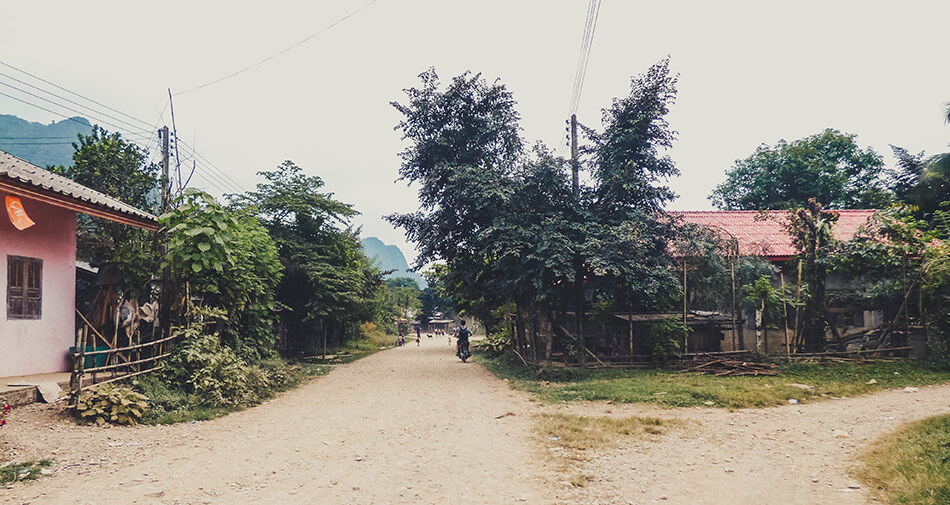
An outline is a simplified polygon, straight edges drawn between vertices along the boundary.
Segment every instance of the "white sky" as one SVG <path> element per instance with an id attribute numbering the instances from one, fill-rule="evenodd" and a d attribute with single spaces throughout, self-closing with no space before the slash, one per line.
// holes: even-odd
<path id="1" fill-rule="evenodd" d="M 672 209 L 710 209 L 707 197 L 736 159 L 748 157 L 759 144 L 802 138 L 830 127 L 858 135 L 858 144 L 873 147 L 893 165 L 889 143 L 928 153 L 947 152 L 950 128 L 943 120 L 950 89 L 946 24 L 950 17 L 950 1 L 650 2 L 603 0 L 578 115 L 580 122 L 599 127 L 602 109 L 629 92 L 629 78 L 669 54 L 673 71 L 680 74 L 679 97 L 668 119 L 679 138 L 671 154 L 683 175 L 669 182 L 679 196 Z M 271 170 L 287 158 L 322 180 L 338 199 L 356 205 L 363 233 L 400 246 L 411 261 L 413 249 L 380 215 L 416 210 L 416 189 L 395 181 L 404 145 L 393 128 L 401 117 L 388 103 L 405 99 L 402 89 L 420 84 L 416 75 L 433 65 L 445 82 L 468 69 L 506 84 L 517 100 L 526 140 L 561 145 L 588 2 L 544 0 L 379 0 L 346 21 L 281 56 L 230 79 L 174 98 L 178 136 L 247 190 L 260 181 L 256 171 Z M 169 123 L 167 89 L 177 93 L 229 74 L 299 42 L 361 6 L 368 1 L 204 1 L 9 2 L 0 12 L 0 60 L 152 124 Z M 63 118 L 0 96 L 0 113 L 45 123 Z M 54 108 L 0 85 L 0 91 Z M 214 195 L 222 192 L 195 179 Z M 0 72 L 23 78 L 2 65 Z"/>

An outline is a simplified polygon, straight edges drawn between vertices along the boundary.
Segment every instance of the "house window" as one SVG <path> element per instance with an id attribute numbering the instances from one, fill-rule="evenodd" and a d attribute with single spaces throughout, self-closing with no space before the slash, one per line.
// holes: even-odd
<path id="1" fill-rule="evenodd" d="M 7 319 L 40 319 L 42 302 L 42 267 L 43 263 L 41 259 L 13 256 L 7 256 L 8 267 L 7 314 Z"/>

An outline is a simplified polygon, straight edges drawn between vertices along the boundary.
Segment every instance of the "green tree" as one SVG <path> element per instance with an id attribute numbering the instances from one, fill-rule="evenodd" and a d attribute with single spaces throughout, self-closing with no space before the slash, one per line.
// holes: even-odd
<path id="1" fill-rule="evenodd" d="M 184 322 L 192 300 L 198 299 L 200 304 L 221 309 L 223 313 L 216 326 L 223 342 L 242 355 L 254 361 L 266 355 L 274 346 L 276 312 L 275 293 L 282 276 L 283 268 L 279 260 L 276 246 L 256 217 L 241 213 L 236 215 L 220 205 L 208 194 L 195 190 L 186 190 L 171 211 L 159 217 L 169 236 L 169 249 L 163 264 L 172 270 L 175 287 L 174 296 L 179 322 Z"/>
<path id="2" fill-rule="evenodd" d="M 925 158 L 917 167 L 916 173 L 911 171 L 912 176 L 917 175 L 916 184 L 911 190 L 907 201 L 919 207 L 920 214 L 929 219 L 940 209 L 947 210 L 950 200 L 950 153 L 942 153 Z M 946 120 L 950 123 L 950 104 L 947 105 Z"/>
<path id="3" fill-rule="evenodd" d="M 585 212 L 579 219 L 588 224 L 581 251 L 589 286 L 616 300 L 620 307 L 631 309 L 655 309 L 680 289 L 671 268 L 673 264 L 668 248 L 674 233 L 674 224 L 662 214 L 663 207 L 675 196 L 666 184 L 668 178 L 679 174 L 671 158 L 662 152 L 673 144 L 675 136 L 666 119 L 670 107 L 675 101 L 677 76 L 670 74 L 669 57 L 651 66 L 645 74 L 632 77 L 630 94 L 622 99 L 615 99 L 611 106 L 603 111 L 603 132 L 585 129 L 593 144 L 584 151 L 591 154 L 594 184 L 583 201 Z"/>
<path id="4" fill-rule="evenodd" d="M 123 139 L 119 133 L 110 133 L 96 124 L 90 136 L 78 134 L 78 143 L 74 143 L 73 165 L 68 167 L 51 167 L 52 171 L 139 209 L 156 213 L 159 198 L 160 184 L 157 165 L 148 163 L 148 155 L 137 146 Z M 137 298 L 147 292 L 147 285 L 157 265 L 157 259 L 152 249 L 152 235 L 147 231 L 103 219 L 80 214 L 77 219 L 77 257 L 98 266 L 108 263 L 114 263 L 121 272 L 120 287 L 127 296 Z"/>
<path id="5" fill-rule="evenodd" d="M 831 323 L 826 304 L 826 284 L 828 267 L 831 253 L 835 250 L 836 242 L 832 229 L 840 214 L 834 211 L 823 210 L 822 205 L 812 198 L 808 202 L 807 207 L 799 209 L 790 214 L 788 230 L 803 262 L 802 276 L 806 287 L 801 324 L 797 331 L 802 337 L 806 352 L 820 352 L 825 350 L 825 329 Z"/>
<path id="6" fill-rule="evenodd" d="M 420 317 L 427 321 L 435 318 L 454 319 L 456 315 L 453 301 L 446 291 L 444 281 L 446 270 L 444 263 L 435 263 L 428 270 L 421 272 L 428 286 L 420 292 L 419 296 L 420 300 Z"/>
<path id="7" fill-rule="evenodd" d="M 350 219 L 358 213 L 350 205 L 334 200 L 332 193 L 321 192 L 324 184 L 319 177 L 307 175 L 291 161 L 285 161 L 276 170 L 259 172 L 267 182 L 257 184 L 256 191 L 230 197 L 232 205 L 258 216 L 274 240 L 285 274 L 278 288 L 278 300 L 284 308 L 280 317 L 285 336 L 284 348 L 290 353 L 311 353 L 323 346 L 338 344 L 354 336 L 360 323 L 375 320 L 380 307 L 377 293 L 382 285 L 382 275 L 363 252 L 357 232 L 350 227 Z"/>
<path id="8" fill-rule="evenodd" d="M 855 141 L 856 136 L 842 133 L 831 128 L 820 133 L 789 143 L 783 140 L 773 147 L 762 145 L 748 158 L 738 161 L 726 173 L 727 180 L 713 190 L 710 199 L 717 208 L 731 210 L 793 209 L 805 206 L 809 198 L 814 198 L 830 208 L 842 209 L 865 208 L 880 208 L 892 202 L 892 195 L 884 186 L 884 165 L 882 157 L 870 148 L 862 150 Z"/>

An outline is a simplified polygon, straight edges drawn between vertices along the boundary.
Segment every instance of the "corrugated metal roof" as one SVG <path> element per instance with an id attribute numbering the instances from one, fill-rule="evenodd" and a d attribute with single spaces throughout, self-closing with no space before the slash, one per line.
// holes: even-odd
<path id="1" fill-rule="evenodd" d="M 781 211 L 669 211 L 669 215 L 679 218 L 682 222 L 710 227 L 738 240 L 740 255 L 750 255 L 763 256 L 775 259 L 782 259 L 796 255 L 798 251 L 794 247 L 790 236 L 785 228 L 789 213 Z M 861 226 L 866 225 L 875 212 L 874 210 L 836 210 L 839 214 L 839 218 L 833 228 L 835 238 L 844 241 L 851 239 Z"/>
<path id="2" fill-rule="evenodd" d="M 136 221 L 157 226 L 157 217 L 104 194 L 81 185 L 69 179 L 53 173 L 3 151 L 0 151 L 0 178 L 5 178 L 20 182 L 38 189 L 47 194 L 54 194 L 69 200 L 81 207 L 93 207 L 130 217 Z"/>

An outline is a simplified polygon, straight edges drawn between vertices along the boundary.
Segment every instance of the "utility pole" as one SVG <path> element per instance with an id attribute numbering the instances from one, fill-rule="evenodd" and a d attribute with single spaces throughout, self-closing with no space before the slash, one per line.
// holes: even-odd
<path id="1" fill-rule="evenodd" d="M 577 121 L 576 114 L 572 114 L 570 126 L 571 132 L 571 155 L 572 177 L 572 188 L 575 201 L 579 201 L 579 165 L 578 156 L 577 133 Z"/>
<path id="2" fill-rule="evenodd" d="M 169 177 L 169 128 L 165 126 L 158 132 L 160 137 L 162 150 L 161 205 L 160 215 L 168 211 L 170 204 Z M 160 301 L 159 300 L 160 310 L 159 314 L 160 324 L 164 326 L 167 332 L 162 338 L 170 336 L 171 330 L 170 318 L 171 314 L 171 279 L 169 266 L 165 265 L 162 271 L 162 279 Z M 167 232 L 162 229 L 159 234 L 161 256 L 162 260 L 167 257 L 169 245 Z"/>
<path id="3" fill-rule="evenodd" d="M 575 257 L 575 276 L 574 280 L 575 288 L 575 302 L 576 334 L 581 347 L 579 361 L 581 364 L 585 363 L 587 350 L 584 334 L 584 291 L 583 282 L 584 278 L 580 259 Z M 578 144 L 577 137 L 577 121 L 576 114 L 572 114 L 570 123 L 571 143 L 572 190 L 576 205 L 580 206 L 579 169 Z"/>
<path id="4" fill-rule="evenodd" d="M 169 128 L 165 126 L 158 132 L 162 143 L 162 175 L 161 182 L 162 186 L 161 199 L 161 213 L 165 213 L 168 209 L 169 205 L 169 157 Z"/>

